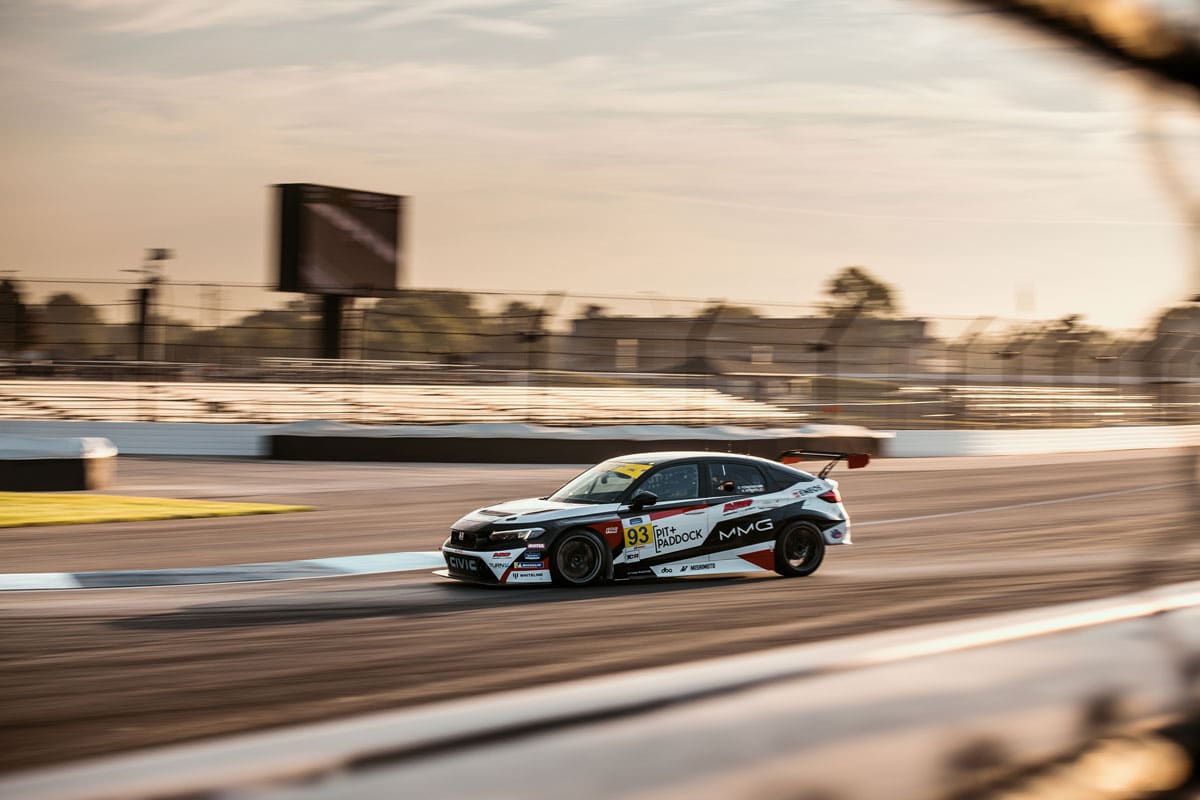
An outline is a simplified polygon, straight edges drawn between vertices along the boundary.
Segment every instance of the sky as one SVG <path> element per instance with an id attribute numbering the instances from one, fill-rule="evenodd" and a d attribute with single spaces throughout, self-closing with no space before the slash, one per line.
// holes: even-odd
<path id="1" fill-rule="evenodd" d="M 414 287 L 725 299 L 732 302 L 818 303 L 827 278 L 845 265 L 860 265 L 896 287 L 905 313 L 924 316 L 1057 317 L 1077 312 L 1094 324 L 1133 329 L 1150 323 L 1161 308 L 1197 291 L 1189 225 L 1146 158 L 1147 119 L 1153 118 L 1185 183 L 1200 198 L 1200 108 L 1147 90 L 1142 81 L 990 17 L 940 0 L 9 0 L 0 3 L 0 272 L 28 279 L 116 279 L 150 247 L 172 247 L 174 281 L 271 283 L 270 184 L 307 181 L 410 196 L 406 284 Z"/>

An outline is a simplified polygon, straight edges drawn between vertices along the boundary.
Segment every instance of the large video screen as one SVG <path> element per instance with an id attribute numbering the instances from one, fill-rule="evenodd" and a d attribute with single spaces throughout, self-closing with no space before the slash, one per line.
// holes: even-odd
<path id="1" fill-rule="evenodd" d="M 400 196 L 303 183 L 276 185 L 278 261 L 278 291 L 355 296 L 376 296 L 395 293 L 403 271 L 402 220 L 405 197 Z"/>

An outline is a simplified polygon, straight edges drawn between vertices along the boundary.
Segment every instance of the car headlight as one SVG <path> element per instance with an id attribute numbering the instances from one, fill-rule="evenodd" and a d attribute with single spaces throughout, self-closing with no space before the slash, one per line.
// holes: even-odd
<path id="1" fill-rule="evenodd" d="M 526 540 L 538 538 L 545 532 L 543 528 L 531 528 L 492 532 L 489 537 L 491 541 L 499 542 L 504 541 Z"/>

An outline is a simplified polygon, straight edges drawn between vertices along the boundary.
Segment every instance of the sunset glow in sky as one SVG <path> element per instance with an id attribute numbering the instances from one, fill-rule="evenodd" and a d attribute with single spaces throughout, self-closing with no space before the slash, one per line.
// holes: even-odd
<path id="1" fill-rule="evenodd" d="M 905 312 L 921 315 L 1083 315 L 1094 324 L 1136 327 L 1192 289 L 1188 228 L 1151 170 L 1142 141 L 1147 94 L 1135 80 L 1008 26 L 933 0 L 200 0 L 16 0 L 0 4 L 0 99 L 4 112 L 0 202 L 1 268 L 25 277 L 116 277 L 150 246 L 175 248 L 174 277 L 187 281 L 270 281 L 268 184 L 311 182 L 411 195 L 410 286 L 639 294 L 814 303 L 827 276 L 844 265 L 862 265 L 899 288 Z M 1178 163 L 1200 197 L 1197 110 L 1176 101 L 1160 117 Z"/>

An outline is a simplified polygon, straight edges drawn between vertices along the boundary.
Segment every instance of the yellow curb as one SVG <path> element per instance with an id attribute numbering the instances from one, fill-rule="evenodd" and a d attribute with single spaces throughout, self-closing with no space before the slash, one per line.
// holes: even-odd
<path id="1" fill-rule="evenodd" d="M 254 503 L 80 494 L 14 493 L 0 492 L 0 528 L 30 526 L 216 517 L 311 511 L 312 507 Z"/>

